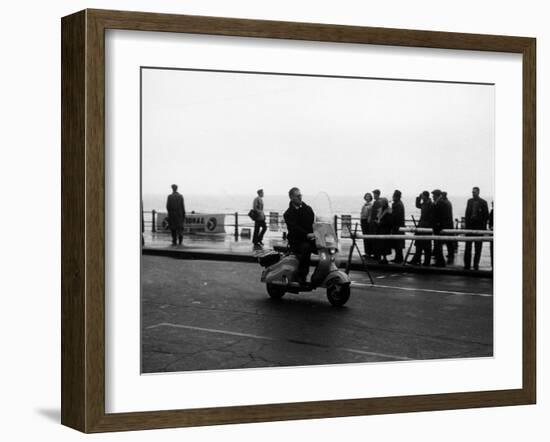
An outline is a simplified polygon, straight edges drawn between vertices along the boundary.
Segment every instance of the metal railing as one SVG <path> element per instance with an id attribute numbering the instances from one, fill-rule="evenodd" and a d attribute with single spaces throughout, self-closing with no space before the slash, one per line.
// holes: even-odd
<path id="1" fill-rule="evenodd" d="M 400 233 L 390 234 L 366 234 L 360 233 L 360 218 L 348 215 L 334 215 L 332 219 L 335 231 L 340 238 L 352 241 L 352 245 L 359 240 L 386 240 L 391 242 L 396 241 L 408 241 L 406 256 L 408 257 L 416 241 L 456 242 L 455 253 L 459 252 L 458 243 L 463 243 L 465 248 L 467 243 L 490 242 L 491 268 L 493 255 L 493 230 L 476 230 L 457 228 L 463 224 L 455 220 L 456 229 L 443 229 L 437 234 L 433 234 L 433 229 L 416 227 L 416 219 L 412 216 L 405 221 L 406 226 L 399 229 Z M 232 212 L 223 214 L 225 220 L 224 224 L 225 235 L 234 237 L 237 242 L 240 238 L 250 239 L 255 222 L 248 217 L 248 213 Z M 285 240 L 287 230 L 282 213 L 272 211 L 266 214 L 266 223 L 268 227 L 269 236 L 276 240 L 280 239 Z M 154 233 L 170 233 L 163 229 L 159 231 L 157 227 L 158 221 L 157 217 L 159 212 L 152 210 L 142 212 L 142 230 Z M 195 215 L 193 212 L 188 215 Z"/>
<path id="2" fill-rule="evenodd" d="M 224 227 L 232 228 L 233 232 L 228 234 L 238 236 L 241 229 L 253 229 L 255 224 L 249 217 L 247 213 L 239 212 L 233 212 L 229 213 L 223 213 L 226 221 Z M 360 218 L 344 214 L 342 215 L 334 215 L 332 220 L 334 229 L 337 235 L 341 234 L 355 224 L 360 222 Z M 281 232 L 282 235 L 287 231 L 283 216 L 280 212 L 271 211 L 266 214 L 266 221 L 268 228 L 271 232 Z M 157 228 L 157 216 L 160 211 L 152 210 L 144 210 L 142 213 L 142 230 L 156 233 L 160 230 Z M 404 232 L 411 229 L 415 229 L 416 221 L 413 216 L 405 220 L 406 230 L 400 230 Z M 271 223 L 272 217 L 276 217 L 276 221 Z"/>

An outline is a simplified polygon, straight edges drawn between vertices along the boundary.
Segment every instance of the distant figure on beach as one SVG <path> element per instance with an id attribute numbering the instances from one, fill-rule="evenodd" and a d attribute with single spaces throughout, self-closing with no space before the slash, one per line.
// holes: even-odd
<path id="1" fill-rule="evenodd" d="M 488 203 L 480 197 L 480 191 L 479 187 L 473 187 L 472 192 L 472 198 L 468 199 L 465 215 L 465 225 L 466 229 L 477 230 L 486 230 L 489 217 Z M 472 241 L 467 241 L 465 246 L 464 263 L 464 269 L 469 270 L 471 265 L 471 261 Z M 475 241 L 474 268 L 474 270 L 478 270 L 483 245 L 482 241 Z M 478 235 L 472 234 L 466 236 L 476 236 Z"/>
<path id="2" fill-rule="evenodd" d="M 444 228 L 448 220 L 448 209 L 446 204 L 442 199 L 442 192 L 438 189 L 432 190 L 433 202 L 433 233 L 438 236 Z M 439 240 L 434 240 L 433 252 L 435 259 L 435 265 L 438 267 L 445 267 L 446 265 L 443 253 L 443 241 Z"/>
<path id="3" fill-rule="evenodd" d="M 365 203 L 363 205 L 361 209 L 360 220 L 362 233 L 365 235 L 369 233 L 369 227 L 372 220 L 372 216 L 373 198 L 371 193 L 365 193 L 364 198 Z M 364 248 L 364 252 L 366 257 L 372 255 L 372 251 L 370 246 L 370 242 L 363 238 Z"/>
<path id="4" fill-rule="evenodd" d="M 254 228 L 253 237 L 252 241 L 254 246 L 263 246 L 263 238 L 267 228 L 265 220 L 264 207 L 263 201 L 264 193 L 263 189 L 257 189 L 257 195 L 254 199 L 252 204 L 252 208 L 256 213 L 256 218 L 254 222 Z"/>
<path id="5" fill-rule="evenodd" d="M 302 201 L 302 196 L 299 188 L 294 187 L 289 190 L 289 196 L 290 200 L 288 208 L 283 215 L 288 231 L 287 238 L 290 249 L 295 255 L 299 262 L 298 275 L 298 282 L 302 284 L 306 282 L 306 278 L 309 271 L 311 255 L 315 250 L 315 236 L 313 233 L 313 225 L 315 217 L 313 209 Z"/>
<path id="6" fill-rule="evenodd" d="M 446 191 L 442 191 L 441 201 L 445 204 L 446 212 L 445 222 L 444 225 L 444 229 L 450 230 L 454 229 L 454 225 L 453 210 L 452 203 L 448 199 Z M 447 250 L 447 264 L 452 265 L 454 262 L 454 257 L 457 251 L 457 241 L 446 241 L 445 243 Z"/>
<path id="7" fill-rule="evenodd" d="M 425 228 L 433 228 L 433 204 L 430 199 L 430 195 L 428 191 L 423 191 L 416 199 L 415 204 L 421 211 L 420 221 L 416 227 Z M 424 259 L 423 266 L 430 266 L 430 263 L 432 252 L 431 240 L 415 240 L 416 248 L 415 253 L 410 263 L 413 265 L 420 265 L 421 263 L 422 253 L 424 253 Z M 422 235 L 424 234 L 420 233 L 418 234 Z"/>
<path id="8" fill-rule="evenodd" d="M 403 203 L 401 199 L 402 195 L 401 190 L 395 190 L 392 197 L 392 224 L 391 233 L 395 235 L 404 235 L 404 232 L 400 232 L 399 230 L 401 227 L 405 227 L 405 211 Z M 392 262 L 398 264 L 403 263 L 403 249 L 405 246 L 405 241 L 400 239 L 398 240 L 394 240 L 392 245 L 395 252 L 395 256 Z"/>
<path id="9" fill-rule="evenodd" d="M 377 217 L 375 221 L 377 234 L 382 235 L 387 235 L 391 234 L 392 226 L 392 211 L 390 207 L 387 198 L 381 198 L 377 201 L 381 202 Z M 391 254 L 392 246 L 392 239 L 376 239 L 376 245 L 375 254 L 380 264 L 388 264 L 387 255 Z"/>
<path id="10" fill-rule="evenodd" d="M 181 194 L 177 192 L 178 186 L 175 184 L 171 184 L 172 192 L 167 198 L 166 207 L 168 215 L 168 223 L 172 236 L 172 245 L 180 244 L 181 246 L 183 239 L 183 235 L 185 216 L 184 198 Z"/>

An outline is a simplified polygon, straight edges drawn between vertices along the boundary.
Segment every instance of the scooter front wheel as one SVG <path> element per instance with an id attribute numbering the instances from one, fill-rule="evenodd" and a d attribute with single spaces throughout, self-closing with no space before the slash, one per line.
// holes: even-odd
<path id="1" fill-rule="evenodd" d="M 327 297 L 332 306 L 339 307 L 344 305 L 349 299 L 350 295 L 350 284 L 349 283 L 345 284 L 333 284 L 327 287 Z"/>
<path id="2" fill-rule="evenodd" d="M 284 296 L 286 292 L 284 288 L 280 286 L 268 283 L 269 284 L 266 284 L 267 291 L 270 297 L 274 299 L 280 299 Z"/>

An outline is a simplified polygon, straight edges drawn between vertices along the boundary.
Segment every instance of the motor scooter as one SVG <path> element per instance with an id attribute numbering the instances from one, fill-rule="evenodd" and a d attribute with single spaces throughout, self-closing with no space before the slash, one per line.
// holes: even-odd
<path id="1" fill-rule="evenodd" d="M 318 262 L 309 282 L 303 283 L 298 282 L 297 274 L 299 265 L 297 257 L 289 251 L 282 253 L 274 251 L 263 251 L 258 253 L 257 257 L 261 265 L 266 268 L 262 271 L 261 281 L 265 283 L 270 298 L 280 299 L 287 293 L 293 293 L 308 292 L 320 287 L 325 288 L 328 300 L 335 307 L 343 306 L 348 300 L 350 296 L 350 280 L 349 275 L 337 267 L 338 241 L 333 226 L 328 222 L 317 222 L 312 226 L 319 258 Z"/>

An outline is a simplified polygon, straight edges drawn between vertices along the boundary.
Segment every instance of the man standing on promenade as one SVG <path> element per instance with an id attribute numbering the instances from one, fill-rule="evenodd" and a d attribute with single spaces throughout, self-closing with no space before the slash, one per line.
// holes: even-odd
<path id="1" fill-rule="evenodd" d="M 379 212 L 381 208 L 380 196 L 381 192 L 378 188 L 372 191 L 374 201 L 372 204 L 372 211 L 371 218 L 372 220 L 376 220 L 378 216 Z"/>
<path id="2" fill-rule="evenodd" d="M 365 202 L 361 209 L 360 218 L 361 227 L 363 235 L 370 234 L 371 230 L 370 224 L 373 223 L 372 216 L 372 210 L 373 204 L 372 202 L 373 198 L 371 193 L 365 193 L 364 198 Z M 369 242 L 365 239 L 363 239 L 364 246 L 365 258 L 371 256 L 373 252 Z"/>
<path id="3" fill-rule="evenodd" d="M 378 234 L 378 225 L 376 222 L 382 209 L 382 204 L 380 200 L 381 191 L 378 188 L 372 191 L 374 199 L 372 204 L 371 219 L 372 221 L 370 225 L 369 233 L 374 235 Z M 379 240 L 373 239 L 369 240 L 372 251 L 377 251 L 380 247 Z M 379 259 L 379 257 L 374 255 L 375 259 Z M 376 255 L 376 253 L 373 254 Z"/>
<path id="4" fill-rule="evenodd" d="M 264 207 L 263 201 L 264 193 L 263 189 L 259 189 L 257 192 L 257 197 L 253 200 L 252 207 L 256 214 L 256 218 L 254 221 L 254 226 L 253 239 L 252 239 L 254 246 L 263 246 L 263 238 L 267 228 L 265 220 Z"/>
<path id="5" fill-rule="evenodd" d="M 399 231 L 399 227 L 405 227 L 405 211 L 404 206 L 401 200 L 401 191 L 395 190 L 392 197 L 393 202 L 392 205 L 392 228 L 391 233 L 395 235 L 404 235 L 404 233 Z M 393 242 L 393 247 L 395 251 L 395 256 L 392 262 L 398 264 L 403 263 L 403 249 L 405 245 L 405 241 L 400 239 Z"/>
<path id="6" fill-rule="evenodd" d="M 176 245 L 176 242 L 181 245 L 183 240 L 183 235 L 185 216 L 185 209 L 183 196 L 177 192 L 178 186 L 175 184 L 171 184 L 172 192 L 167 198 L 166 207 L 168 214 L 168 222 L 172 237 L 172 245 Z"/>
<path id="7" fill-rule="evenodd" d="M 442 199 L 442 193 L 439 189 L 435 189 L 432 193 L 434 202 L 433 209 L 433 233 L 438 236 L 445 227 L 447 219 L 447 206 Z M 446 264 L 443 255 L 443 241 L 439 240 L 434 240 L 434 247 L 435 265 L 438 267 L 445 267 Z"/>
<path id="8" fill-rule="evenodd" d="M 441 200 L 445 205 L 446 211 L 445 222 L 443 228 L 449 230 L 454 229 L 454 224 L 452 203 L 448 200 L 446 191 L 442 191 L 442 195 Z M 457 241 L 447 241 L 445 242 L 447 249 L 447 264 L 452 265 L 454 262 L 454 256 L 457 250 Z"/>
<path id="9" fill-rule="evenodd" d="M 417 227 L 422 228 L 433 228 L 433 204 L 430 199 L 430 195 L 428 191 L 423 191 L 416 199 L 415 206 L 421 210 L 421 215 Z M 423 251 L 424 253 L 424 259 L 423 266 L 430 266 L 430 262 L 432 254 L 432 246 L 430 240 L 416 240 L 416 250 L 410 264 L 415 265 L 420 265 Z M 418 233 L 422 236 L 426 234 Z"/>
<path id="10" fill-rule="evenodd" d="M 304 284 L 309 271 L 311 254 L 315 249 L 313 227 L 315 216 L 312 208 L 303 202 L 301 193 L 299 188 L 294 187 L 289 190 L 289 199 L 290 197 L 289 207 L 283 215 L 288 231 L 287 239 L 291 250 L 299 260 L 298 279 L 299 283 Z"/>
<path id="11" fill-rule="evenodd" d="M 465 225 L 466 229 L 475 230 L 486 230 L 489 217 L 488 205 L 485 200 L 479 197 L 480 191 L 479 187 L 474 187 L 472 190 L 472 195 L 473 197 L 468 200 L 465 215 Z M 469 270 L 471 265 L 471 257 L 472 241 L 467 241 L 465 246 L 464 263 L 464 269 Z M 475 241 L 474 269 L 478 271 L 482 248 L 482 241 Z M 475 234 L 466 236 L 476 236 Z"/>

